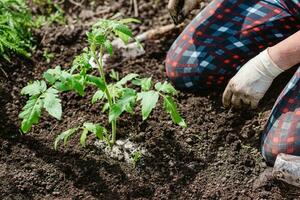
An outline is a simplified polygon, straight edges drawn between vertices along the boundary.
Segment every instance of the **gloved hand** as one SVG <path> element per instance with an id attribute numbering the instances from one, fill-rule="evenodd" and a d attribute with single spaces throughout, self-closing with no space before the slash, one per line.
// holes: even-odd
<path id="1" fill-rule="evenodd" d="M 169 0 L 168 7 L 168 9 L 173 20 L 175 24 L 178 24 L 182 22 L 190 12 L 191 11 L 197 8 L 200 4 L 202 0 Z"/>
<path id="2" fill-rule="evenodd" d="M 276 65 L 272 60 L 268 52 L 268 48 L 246 63 L 238 72 L 229 82 L 223 94 L 223 105 L 226 107 L 232 106 L 236 108 L 240 108 L 244 104 L 251 106 L 252 110 L 256 108 L 259 102 L 265 94 L 268 89 L 273 81 L 283 70 Z"/>

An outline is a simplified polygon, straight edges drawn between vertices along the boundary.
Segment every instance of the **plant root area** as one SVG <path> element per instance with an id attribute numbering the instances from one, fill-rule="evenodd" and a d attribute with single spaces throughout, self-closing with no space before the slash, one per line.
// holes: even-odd
<path id="1" fill-rule="evenodd" d="M 119 12 L 125 16 L 134 16 L 134 11 L 130 9 L 130 1 L 126 0 L 100 1 L 93 5 L 84 0 L 82 4 L 67 1 L 61 5 L 66 14 L 68 26 L 55 24 L 34 32 L 37 48 L 30 59 L 17 57 L 12 58 L 12 63 L 0 62 L 1 71 L 0 98 L 0 199 L 200 199 L 299 199 L 299 190 L 281 182 L 272 180 L 262 183 L 260 187 L 253 189 L 253 184 L 267 167 L 259 151 L 260 137 L 277 96 L 291 76 L 291 72 L 282 76 L 271 89 L 257 110 L 251 111 L 247 110 L 237 111 L 223 108 L 221 102 L 222 90 L 203 93 L 179 93 L 177 100 L 180 113 L 186 120 L 188 127 L 184 129 L 173 124 L 169 116 L 161 111 L 162 101 L 147 121 L 143 122 L 140 114 L 122 116 L 118 125 L 118 139 L 128 139 L 148 150 L 149 155 L 144 157 L 135 165 L 109 158 L 94 145 L 96 139 L 91 137 L 86 148 L 82 148 L 78 143 L 80 137 L 74 137 L 67 146 L 61 145 L 58 150 L 54 150 L 53 143 L 56 136 L 63 131 L 81 124 L 87 121 L 107 125 L 107 119 L 101 112 L 101 103 L 91 105 L 92 88 L 88 88 L 86 97 L 80 97 L 74 93 L 62 94 L 64 118 L 59 122 L 44 114 L 41 120 L 28 135 L 22 135 L 19 130 L 20 122 L 18 115 L 27 98 L 20 95 L 20 90 L 30 81 L 41 78 L 45 70 L 60 65 L 64 68 L 70 67 L 73 58 L 81 52 L 86 45 L 85 34 L 91 24 L 98 18 L 108 18 Z M 145 77 L 152 76 L 154 81 L 165 81 L 164 61 L 167 51 L 180 32 L 178 28 L 170 32 L 144 42 L 145 54 L 136 58 L 128 59 L 117 56 L 110 61 L 106 68 L 116 70 L 122 76 L 129 73 L 138 73 Z M 148 30 L 172 23 L 167 10 L 167 1 L 152 1 L 138 0 L 139 14 L 142 24 L 133 26 L 135 34 L 142 33 Z M 45 48 L 54 53 L 55 57 L 48 64 L 43 56 Z M 34 12 L 39 12 L 39 8 L 33 6 Z"/>

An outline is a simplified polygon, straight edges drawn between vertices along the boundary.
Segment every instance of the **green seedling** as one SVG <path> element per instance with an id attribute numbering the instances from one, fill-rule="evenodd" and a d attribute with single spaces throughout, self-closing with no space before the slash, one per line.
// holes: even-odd
<path id="1" fill-rule="evenodd" d="M 54 69 L 49 69 L 43 74 L 44 80 L 38 80 L 31 83 L 22 89 L 21 93 L 30 97 L 19 116 L 22 120 L 21 130 L 25 133 L 29 132 L 32 126 L 38 123 L 43 110 L 47 111 L 51 116 L 59 120 L 62 118 L 62 108 L 61 101 L 59 97 L 59 93 L 74 91 L 84 97 L 87 86 L 91 85 L 96 90 L 91 100 L 92 103 L 101 102 L 102 109 L 99 109 L 99 115 L 102 112 L 108 115 L 108 121 L 111 126 L 110 131 L 101 124 L 85 123 L 81 126 L 67 130 L 59 135 L 55 141 L 55 149 L 60 141 L 67 143 L 70 137 L 76 133 L 81 133 L 80 142 L 84 147 L 88 135 L 94 135 L 101 140 L 105 140 L 109 146 L 115 145 L 117 130 L 117 121 L 123 113 L 135 114 L 135 107 L 139 104 L 141 107 L 142 119 L 146 120 L 161 98 L 164 106 L 164 110 L 169 113 L 173 122 L 183 127 L 187 126 L 184 120 L 179 114 L 173 97 L 177 93 L 173 86 L 167 82 L 153 84 L 152 78 L 143 78 L 136 74 L 129 74 L 119 80 L 119 74 L 113 71 L 110 74 L 112 81 L 108 82 L 105 69 L 103 65 L 103 57 L 106 52 L 113 56 L 112 40 L 116 38 L 120 39 L 126 44 L 134 39 L 132 32 L 128 26 L 129 23 L 140 22 L 135 19 L 110 20 L 101 20 L 94 24 L 90 32 L 87 33 L 88 46 L 81 55 L 76 56 L 70 69 L 64 71 L 59 65 Z M 99 73 L 96 75 L 95 71 Z"/>
<path id="2" fill-rule="evenodd" d="M 49 49 L 47 48 L 45 48 L 43 52 L 43 56 L 47 64 L 48 63 L 49 64 L 54 57 L 54 53 L 49 52 Z"/>
<path id="3" fill-rule="evenodd" d="M 0 58 L 3 58 L 9 61 L 12 54 L 14 53 L 28 57 L 30 56 L 30 51 L 32 47 L 31 44 L 31 29 L 33 25 L 32 17 L 28 8 L 26 5 L 24 0 L 1 0 L 0 3 Z"/>
<path id="4" fill-rule="evenodd" d="M 142 157 L 143 156 L 141 152 L 137 150 L 138 151 L 134 151 L 131 155 L 131 158 L 133 166 L 136 167 L 139 162 L 141 161 Z"/>

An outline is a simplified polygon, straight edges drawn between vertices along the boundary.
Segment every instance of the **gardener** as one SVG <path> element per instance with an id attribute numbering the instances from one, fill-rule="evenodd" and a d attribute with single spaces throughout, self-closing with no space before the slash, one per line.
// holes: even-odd
<path id="1" fill-rule="evenodd" d="M 174 43 L 168 53 L 166 61 L 167 76 L 171 79 L 177 88 L 184 90 L 196 90 L 216 88 L 228 83 L 223 96 L 223 103 L 225 107 L 233 107 L 240 108 L 243 104 L 255 109 L 275 78 L 284 71 L 300 63 L 300 16 L 300 0 L 214 0 L 192 21 Z M 296 155 L 300 155 L 300 67 L 295 74 L 281 94 L 275 104 L 263 135 L 262 146 L 262 154 L 268 163 L 273 164 L 279 152 Z M 175 23 L 181 22 L 184 18 L 202 0 L 169 0 L 169 10 Z"/>

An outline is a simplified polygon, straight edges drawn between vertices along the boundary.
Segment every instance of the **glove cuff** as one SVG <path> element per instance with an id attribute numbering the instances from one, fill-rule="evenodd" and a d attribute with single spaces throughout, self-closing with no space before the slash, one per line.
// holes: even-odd
<path id="1" fill-rule="evenodd" d="M 269 48 L 268 48 L 262 52 L 258 55 L 259 60 L 261 63 L 261 65 L 257 65 L 257 70 L 258 70 L 264 75 L 268 77 L 273 79 L 277 77 L 280 73 L 282 73 L 284 70 L 277 66 L 271 58 L 268 52 Z"/>

